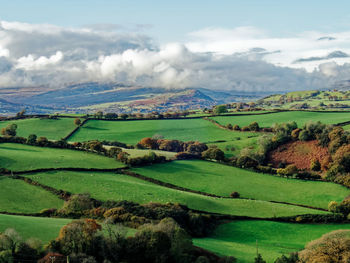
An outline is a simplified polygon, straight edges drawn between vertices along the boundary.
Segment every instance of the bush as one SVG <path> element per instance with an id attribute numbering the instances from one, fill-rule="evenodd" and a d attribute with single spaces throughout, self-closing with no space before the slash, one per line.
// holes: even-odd
<path id="1" fill-rule="evenodd" d="M 235 191 L 231 193 L 230 196 L 232 198 L 239 198 L 240 196 L 241 195 L 237 192 Z"/>
<path id="2" fill-rule="evenodd" d="M 310 168 L 312 171 L 320 171 L 321 167 L 321 165 L 318 159 L 313 159 L 315 160 L 312 160 Z"/>
<path id="3" fill-rule="evenodd" d="M 234 129 L 233 128 L 232 124 L 227 124 L 226 128 L 228 128 L 230 130 Z"/>
<path id="4" fill-rule="evenodd" d="M 244 131 L 250 131 L 250 128 L 248 126 L 244 126 L 244 128 L 243 126 L 241 130 Z"/>
<path id="5" fill-rule="evenodd" d="M 259 131 L 260 129 L 260 128 L 257 122 L 251 122 L 253 123 L 249 124 L 249 130 L 254 131 Z"/>
<path id="6" fill-rule="evenodd" d="M 331 201 L 330 203 L 329 201 L 328 207 L 328 211 L 333 213 L 337 213 L 338 211 L 338 203 L 335 201 Z"/>
<path id="7" fill-rule="evenodd" d="M 233 126 L 233 130 L 240 131 L 241 130 L 240 126 L 236 124 L 236 125 Z"/>
<path id="8" fill-rule="evenodd" d="M 280 175 L 291 176 L 299 172 L 298 171 L 298 170 L 296 166 L 294 165 L 289 165 L 285 168 L 281 168 L 277 169 L 277 173 Z"/>
<path id="9" fill-rule="evenodd" d="M 206 159 L 210 159 L 219 161 L 223 161 L 225 159 L 225 155 L 223 151 L 218 148 L 209 148 L 209 149 L 203 152 L 202 153 L 202 158 Z"/>
<path id="10" fill-rule="evenodd" d="M 259 163 L 255 160 L 248 156 L 242 156 L 237 159 L 237 166 L 241 167 L 242 168 L 255 168 Z"/>
<path id="11" fill-rule="evenodd" d="M 309 135 L 308 131 L 304 130 L 301 130 L 299 134 L 298 139 L 302 141 L 307 141 L 311 139 L 310 135 Z"/>

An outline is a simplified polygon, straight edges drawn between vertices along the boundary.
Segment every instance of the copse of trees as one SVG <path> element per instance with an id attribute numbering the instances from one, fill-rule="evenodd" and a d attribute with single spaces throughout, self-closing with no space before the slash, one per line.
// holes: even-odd
<path id="1" fill-rule="evenodd" d="M 12 123 L 1 129 L 1 134 L 5 136 L 16 136 L 17 125 L 13 123 Z"/>
<path id="2" fill-rule="evenodd" d="M 219 115 L 227 112 L 228 110 L 227 111 L 227 106 L 225 105 L 218 105 L 214 107 L 213 112 L 214 114 Z"/>
<path id="3" fill-rule="evenodd" d="M 187 142 L 183 142 L 178 140 L 156 139 L 150 138 L 151 137 L 147 137 L 142 139 L 137 143 L 136 148 L 143 149 L 148 149 L 159 150 L 175 152 L 186 152 L 191 154 L 200 156 L 202 152 L 206 151 L 208 148 L 206 144 L 198 142 L 191 141 Z"/>

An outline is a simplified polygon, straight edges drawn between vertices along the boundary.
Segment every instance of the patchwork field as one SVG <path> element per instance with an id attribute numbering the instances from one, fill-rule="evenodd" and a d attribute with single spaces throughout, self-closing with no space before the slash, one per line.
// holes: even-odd
<path id="1" fill-rule="evenodd" d="M 305 205 L 327 209 L 329 201 L 341 201 L 350 194 L 350 190 L 342 186 L 326 182 L 304 181 L 300 180 L 283 178 L 275 176 L 258 173 L 238 168 L 205 161 L 176 161 L 170 163 L 159 165 L 154 165 L 150 167 L 133 168 L 134 171 L 145 176 L 186 188 L 222 196 L 228 196 L 234 191 L 240 192 L 241 197 L 269 201 L 278 201 Z"/>
<path id="2" fill-rule="evenodd" d="M 223 125 L 231 124 L 233 125 L 237 124 L 242 127 L 242 126 L 246 126 L 253 122 L 257 121 L 260 127 L 272 127 L 274 123 L 282 123 L 292 121 L 296 121 L 299 127 L 302 127 L 306 122 L 311 121 L 315 122 L 320 121 L 326 124 L 335 124 L 343 122 L 350 121 L 350 112 L 317 112 L 295 111 L 290 111 L 288 112 L 281 112 L 262 115 L 231 116 L 211 117 Z"/>
<path id="3" fill-rule="evenodd" d="M 28 119 L 9 121 L 0 121 L 0 129 L 10 124 L 14 123 L 18 126 L 17 131 L 17 136 L 19 136 L 27 138 L 30 134 L 35 134 L 39 137 L 43 136 L 48 138 L 50 140 L 58 140 L 68 135 L 75 127 L 73 118 L 46 119 L 32 118 L 34 119 Z"/>
<path id="4" fill-rule="evenodd" d="M 175 139 L 185 141 L 214 142 L 218 140 L 232 141 L 239 137 L 245 138 L 249 136 L 258 136 L 254 133 L 234 132 L 218 128 L 213 124 L 208 121 L 201 119 L 185 119 L 183 120 L 148 120 L 126 121 L 113 121 L 89 120 L 79 131 L 69 138 L 69 141 L 86 141 L 96 139 L 100 140 L 117 141 L 123 142 L 129 144 L 135 144 L 145 137 L 151 137 L 155 135 L 160 135 L 167 139 Z"/>
<path id="5" fill-rule="evenodd" d="M 311 241 L 320 237 L 324 234 L 333 230 L 346 229 L 350 229 L 350 224 L 299 224 L 285 223 L 266 221 L 235 221 L 230 223 L 221 225 L 217 228 L 215 232 L 211 237 L 198 239 L 194 239 L 194 245 L 210 250 L 222 255 L 234 255 L 238 258 L 238 263 L 249 263 L 253 262 L 256 255 L 256 242 L 258 242 L 258 248 L 259 252 L 268 263 L 272 263 L 275 259 L 283 254 L 288 254 L 303 249 L 306 244 Z"/>
<path id="6" fill-rule="evenodd" d="M 38 187 L 33 186 L 28 184 L 21 180 L 17 180 L 9 178 L 4 176 L 0 176 L 0 201 L 0 212 L 27 213 L 36 213 L 43 209 L 50 208 L 59 208 L 63 206 L 63 201 L 56 196 Z"/>
<path id="7" fill-rule="evenodd" d="M 1 167 L 16 171 L 22 171 L 43 168 L 68 168 L 72 167 L 79 168 L 117 168 L 125 166 L 113 158 L 109 158 L 95 154 L 81 151 L 62 149 L 38 147 L 26 145 L 9 143 L 2 143 L 0 146 L 0 167 Z"/>
<path id="8" fill-rule="evenodd" d="M 71 222 L 73 220 L 69 219 L 50 218 L 38 217 L 22 216 L 6 215 L 0 214 L 0 232 L 2 232 L 8 228 L 14 228 L 19 233 L 21 237 L 25 240 L 29 238 L 36 238 L 41 240 L 44 244 L 54 239 L 58 236 L 59 230 L 65 225 Z"/>
<path id="9" fill-rule="evenodd" d="M 140 203 L 157 202 L 165 203 L 168 202 L 178 202 L 186 205 L 192 209 L 232 215 L 251 216 L 260 218 L 264 217 L 266 218 L 278 216 L 287 216 L 303 214 L 319 214 L 325 212 L 295 206 L 271 203 L 269 202 L 238 199 L 228 199 L 214 198 L 186 192 L 171 189 L 154 184 L 135 178 L 120 174 L 106 173 L 78 172 L 60 172 L 54 172 L 31 174 L 25 176 L 46 185 L 74 193 L 90 193 L 92 197 L 101 200 L 128 200 Z"/>

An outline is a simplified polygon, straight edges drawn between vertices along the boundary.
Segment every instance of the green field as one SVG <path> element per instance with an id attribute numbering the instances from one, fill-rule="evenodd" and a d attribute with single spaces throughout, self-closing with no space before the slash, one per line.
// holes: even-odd
<path id="1" fill-rule="evenodd" d="M 42 168 L 68 168 L 72 167 L 79 168 L 117 168 L 125 166 L 113 158 L 109 158 L 92 153 L 89 153 L 81 151 L 62 149 L 38 147 L 26 145 L 9 143 L 2 143 L 0 146 L 0 167 L 1 167 L 16 171 L 23 171 Z"/>
<path id="2" fill-rule="evenodd" d="M 266 221 L 235 221 L 230 223 L 221 225 L 217 228 L 215 232 L 211 237 L 198 239 L 194 239 L 194 244 L 222 255 L 231 255 L 238 258 L 238 263 L 249 263 L 253 262 L 256 255 L 256 241 L 258 241 L 258 246 L 259 252 L 268 263 L 272 263 L 279 256 L 303 249 L 308 242 L 321 237 L 325 233 L 335 230 L 344 229 L 350 229 L 350 224 L 299 224 L 285 223 Z"/>
<path id="3" fill-rule="evenodd" d="M 112 121 L 90 120 L 77 132 L 73 136 L 68 139 L 71 141 L 86 141 L 95 139 L 113 141 L 118 141 L 130 144 L 135 144 L 145 137 L 151 137 L 155 135 L 161 135 L 168 139 L 175 139 L 185 141 L 214 142 L 218 140 L 232 141 L 239 137 L 257 136 L 256 133 L 247 133 L 235 132 L 222 129 L 203 119 L 185 119 L 181 120 L 148 120 L 126 121 Z"/>
<path id="4" fill-rule="evenodd" d="M 269 201 L 278 201 L 305 205 L 327 209 L 329 201 L 335 201 L 340 202 L 350 194 L 350 190 L 337 184 L 325 182 L 305 181 L 300 180 L 283 178 L 264 174 L 211 162 L 195 160 L 196 161 L 176 161 L 169 163 L 143 167 L 139 168 L 133 168 L 134 171 L 145 176 L 187 188 L 217 195 L 224 196 L 228 196 L 234 191 L 240 192 L 241 197 Z"/>
<path id="5" fill-rule="evenodd" d="M 35 118 L 31 119 L 27 119 L 10 121 L 0 121 L 0 129 L 7 126 L 9 124 L 15 123 L 18 126 L 17 131 L 17 136 L 26 137 L 31 134 L 35 134 L 39 137 L 43 136 L 48 138 L 50 140 L 58 140 L 68 135 L 75 127 L 73 118 L 60 118 L 56 120 L 54 119 L 44 119 Z"/>
<path id="6" fill-rule="evenodd" d="M 267 114 L 263 115 L 239 116 L 229 116 L 211 117 L 223 125 L 231 124 L 233 125 L 237 124 L 242 127 L 242 126 L 246 126 L 253 122 L 257 121 L 260 127 L 272 127 L 274 123 L 282 123 L 292 121 L 296 121 L 299 127 L 302 127 L 306 122 L 311 121 L 320 121 L 326 124 L 335 124 L 343 122 L 350 121 L 350 112 L 331 113 L 333 112 L 317 112 L 295 111 L 291 111 L 287 112 L 283 112 Z"/>
<path id="7" fill-rule="evenodd" d="M 186 192 L 184 192 L 163 187 L 135 178 L 120 174 L 106 173 L 80 172 L 54 172 L 31 174 L 25 176 L 46 185 L 74 193 L 90 193 L 93 198 L 101 200 L 128 200 L 140 203 L 157 202 L 163 203 L 172 202 L 178 202 L 186 205 L 193 209 L 225 214 L 236 215 L 242 215 L 261 218 L 296 215 L 300 214 L 313 213 L 319 214 L 325 212 L 295 206 L 276 204 L 268 202 L 238 199 L 228 199 L 214 198 Z"/>
<path id="8" fill-rule="evenodd" d="M 208 144 L 208 146 L 213 145 L 215 145 L 224 152 L 226 157 L 239 156 L 239 153 L 240 155 L 242 149 L 247 148 L 248 148 L 254 151 L 258 149 L 258 144 L 257 144 L 259 137 L 255 136 L 250 138 L 248 137 L 243 137 L 241 140 L 241 137 L 237 137 L 240 138 L 234 141 L 223 142 L 213 143 Z M 244 132 L 240 133 L 244 135 Z"/>
<path id="9" fill-rule="evenodd" d="M 20 216 L 8 215 L 0 214 L 0 233 L 8 228 L 13 228 L 19 233 L 21 237 L 25 240 L 29 238 L 37 238 L 41 240 L 44 244 L 51 240 L 55 239 L 58 235 L 61 228 L 73 220 L 70 219 L 47 218 L 24 216 Z"/>
<path id="10" fill-rule="evenodd" d="M 56 196 L 38 187 L 30 185 L 21 180 L 17 180 L 9 178 L 4 176 L 0 176 L 0 189 L 1 187 L 0 196 L 0 212 L 25 213 L 36 213 L 43 209 L 52 208 L 59 208 L 63 206 L 63 201 Z"/>

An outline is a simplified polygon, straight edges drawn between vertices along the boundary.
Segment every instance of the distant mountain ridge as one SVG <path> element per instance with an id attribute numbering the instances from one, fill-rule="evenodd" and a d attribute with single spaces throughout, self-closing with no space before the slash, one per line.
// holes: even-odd
<path id="1" fill-rule="evenodd" d="M 12 106 L 13 110 L 6 108 L 9 113 L 17 111 L 21 107 L 25 108 L 32 113 L 41 113 L 46 110 L 48 114 L 56 111 L 65 112 L 89 113 L 98 110 L 109 112 L 140 112 L 161 111 L 178 110 L 195 109 L 209 107 L 219 104 L 229 103 L 237 101 L 252 101 L 263 97 L 271 93 L 255 93 L 231 91 L 217 91 L 194 87 L 185 89 L 171 89 L 148 87 L 140 87 L 124 85 L 119 83 L 109 83 L 87 82 L 67 86 L 60 89 L 42 91 L 40 92 L 34 88 L 31 95 L 30 89 L 26 89 L 25 96 L 21 96 L 20 88 L 15 88 L 6 93 L 2 94 L 5 102 Z"/>

